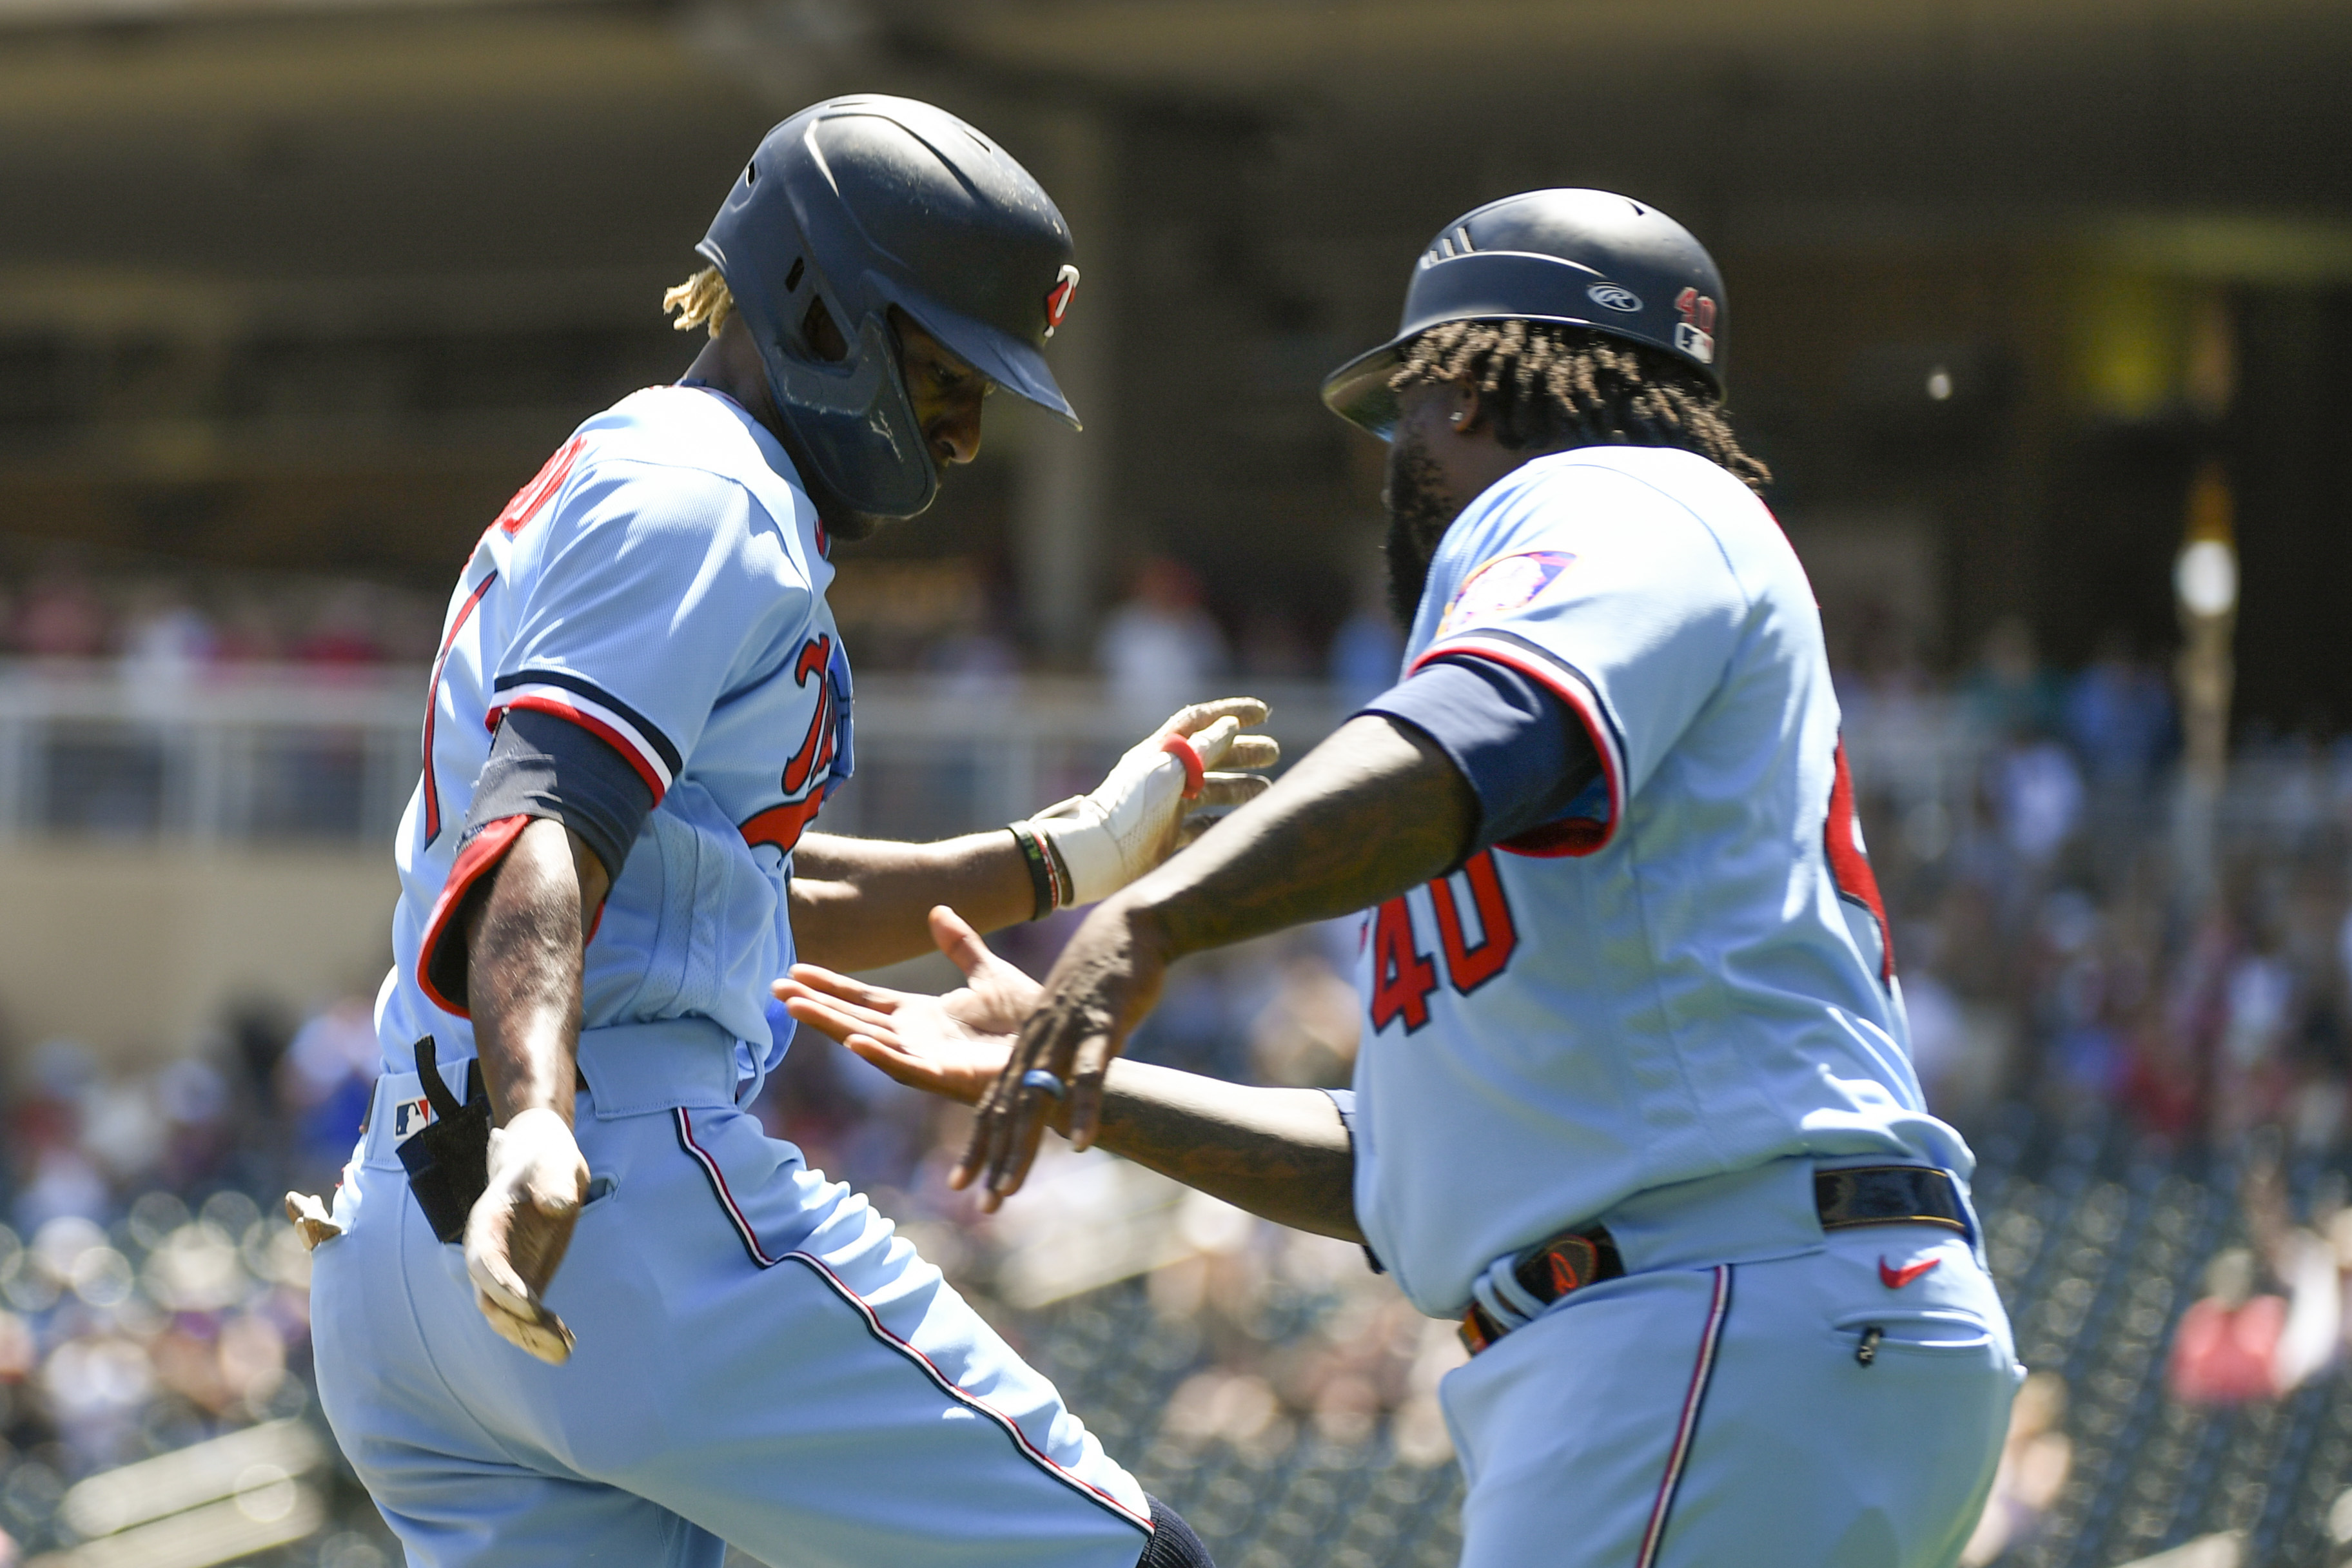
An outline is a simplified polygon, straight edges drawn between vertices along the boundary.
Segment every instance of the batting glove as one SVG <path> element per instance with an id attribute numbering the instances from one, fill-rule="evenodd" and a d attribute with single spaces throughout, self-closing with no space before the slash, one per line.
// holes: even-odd
<path id="1" fill-rule="evenodd" d="M 1267 787 L 1268 780 L 1248 773 L 1213 769 L 1264 769 L 1279 759 L 1279 746 L 1268 736 L 1242 734 L 1243 727 L 1265 722 L 1267 706 L 1254 699 L 1227 699 L 1182 709 L 1155 734 L 1127 752 L 1095 791 L 1063 802 L 1010 827 L 1030 856 L 1039 874 L 1039 915 L 1054 908 L 1097 902 L 1156 866 L 1186 838 L 1187 819 L 1197 811 L 1237 805 Z"/>
<path id="2" fill-rule="evenodd" d="M 565 1323 L 543 1304 L 541 1292 L 561 1262 L 589 1183 L 589 1171 L 571 1128 L 555 1111 L 542 1107 L 524 1110 L 488 1135 L 487 1187 L 470 1212 L 465 1236 L 465 1257 L 479 1309 L 494 1331 L 533 1356 L 554 1365 L 566 1362 L 576 1342 Z"/>

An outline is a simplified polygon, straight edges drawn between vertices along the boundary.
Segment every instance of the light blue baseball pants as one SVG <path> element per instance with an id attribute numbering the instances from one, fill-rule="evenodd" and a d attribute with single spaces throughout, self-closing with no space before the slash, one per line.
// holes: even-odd
<path id="1" fill-rule="evenodd" d="M 1969 1240 L 1944 1227 L 1894 1224 L 1822 1233 L 1811 1202 L 1811 1162 L 1784 1162 L 1762 1171 L 1641 1197 L 1607 1219 L 1630 1273 L 1576 1291 L 1446 1376 L 1440 1395 L 1466 1476 L 1463 1568 L 1949 1568 L 1971 1533 L 1990 1487 L 2019 1380 L 2007 1317 Z"/>
<path id="2" fill-rule="evenodd" d="M 700 1025 L 593 1031 L 583 1038 L 577 1135 L 592 1173 L 592 1194 L 548 1300 L 579 1338 L 568 1365 L 543 1365 L 492 1333 L 474 1304 L 459 1247 L 437 1242 L 407 1189 L 386 1108 L 418 1095 L 415 1077 L 388 1078 L 334 1206 L 347 1233 L 314 1252 L 313 1327 L 320 1398 L 337 1437 L 416 1568 L 717 1567 L 728 1541 L 780 1568 L 1133 1568 L 1151 1532 L 1145 1494 L 1032 1371 L 855 1192 L 824 1181 L 735 1106 L 732 1043 Z"/>

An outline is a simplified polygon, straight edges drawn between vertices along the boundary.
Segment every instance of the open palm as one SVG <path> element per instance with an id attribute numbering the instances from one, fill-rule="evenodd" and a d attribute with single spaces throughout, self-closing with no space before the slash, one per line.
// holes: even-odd
<path id="1" fill-rule="evenodd" d="M 872 985 L 816 965 L 797 965 L 771 987 L 794 1018 L 827 1035 L 901 1083 L 968 1104 L 977 1103 L 1002 1072 L 1022 1025 L 1037 1003 L 1039 984 L 988 949 L 976 931 L 950 909 L 940 905 L 929 914 L 933 940 L 967 979 L 965 987 L 936 996 Z"/>

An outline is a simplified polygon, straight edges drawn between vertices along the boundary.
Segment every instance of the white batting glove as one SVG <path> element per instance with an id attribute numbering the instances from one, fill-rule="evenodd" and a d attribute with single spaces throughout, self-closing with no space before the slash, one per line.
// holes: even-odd
<path id="1" fill-rule="evenodd" d="M 328 1207 L 316 1196 L 289 1191 L 284 1197 L 285 1212 L 299 1236 L 306 1251 L 315 1250 L 316 1247 L 344 1235 L 343 1228 L 334 1221 Z"/>
<path id="2" fill-rule="evenodd" d="M 544 1303 L 541 1295 L 562 1258 L 591 1175 L 570 1126 L 551 1109 L 525 1109 L 488 1135 L 487 1189 L 470 1212 L 465 1236 L 465 1257 L 479 1310 L 496 1332 L 539 1359 L 556 1365 L 567 1361 L 576 1341 L 569 1329 Z"/>
<path id="3" fill-rule="evenodd" d="M 1055 908 L 1097 901 L 1157 866 L 1186 838 L 1187 817 L 1199 810 L 1236 806 L 1268 787 L 1269 781 L 1248 773 L 1211 771 L 1220 769 L 1262 769 L 1279 760 L 1279 747 L 1270 737 L 1241 734 L 1244 726 L 1264 723 L 1269 710 L 1256 699 L 1236 698 L 1193 705 L 1176 713 L 1160 731 L 1125 753 L 1093 793 L 1066 800 L 1012 826 L 1014 835 L 1032 834 L 1046 853 Z"/>

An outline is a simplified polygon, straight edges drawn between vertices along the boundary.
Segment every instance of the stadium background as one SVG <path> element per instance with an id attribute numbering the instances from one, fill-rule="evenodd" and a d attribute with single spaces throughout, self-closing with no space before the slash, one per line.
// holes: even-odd
<path id="1" fill-rule="evenodd" d="M 1181 694 L 1260 689 L 1298 748 L 1381 680 L 1376 450 L 1316 406 L 1319 374 L 1390 329 L 1410 260 L 1444 218 L 1517 188 L 1597 184 L 1654 200 L 1708 240 L 1731 283 L 1735 411 L 1818 586 L 1930 1094 L 1977 1142 L 1991 1252 L 2037 1378 L 1975 1560 L 2098 1568 L 2176 1551 L 2180 1563 L 2336 1564 L 2352 1545 L 2352 1382 L 2341 1369 L 2352 1008 L 2352 667 L 2340 649 L 2352 564 L 2339 434 L 2352 416 L 2352 12 L 2320 0 L 0 0 L 0 1561 L 381 1568 L 392 1548 L 311 1425 L 300 1257 L 266 1206 L 289 1180 L 328 1184 L 372 1066 L 363 1010 L 385 952 L 386 838 L 413 779 L 423 676 L 447 584 L 476 533 L 578 418 L 688 358 L 654 308 L 758 134 L 803 101 L 860 88 L 931 98 L 989 129 L 1045 181 L 1074 225 L 1085 279 L 1053 356 L 1088 426 L 1081 437 L 994 404 L 982 455 L 929 517 L 845 552 L 837 601 L 860 680 L 858 774 L 825 825 L 913 837 L 989 824 L 1066 793 Z M 1062 1381 L 1075 1405 L 1235 1563 L 1449 1563 L 1454 1482 L 1429 1391 L 1456 1352 L 1345 1249 L 1280 1235 L 1105 1160 L 1064 1160 L 1000 1223 L 982 1226 L 939 1181 L 955 1122 L 806 1040 L 763 1109 L 825 1168 L 867 1184 Z M 1343 928 L 1191 965 L 1138 1051 L 1232 1076 L 1334 1082 L 1354 1047 Z M 2235 602 L 2201 619 L 2177 600 L 2189 542 L 2221 547 Z M 1053 927 L 1005 939 L 1024 963 L 1050 960 Z"/>

